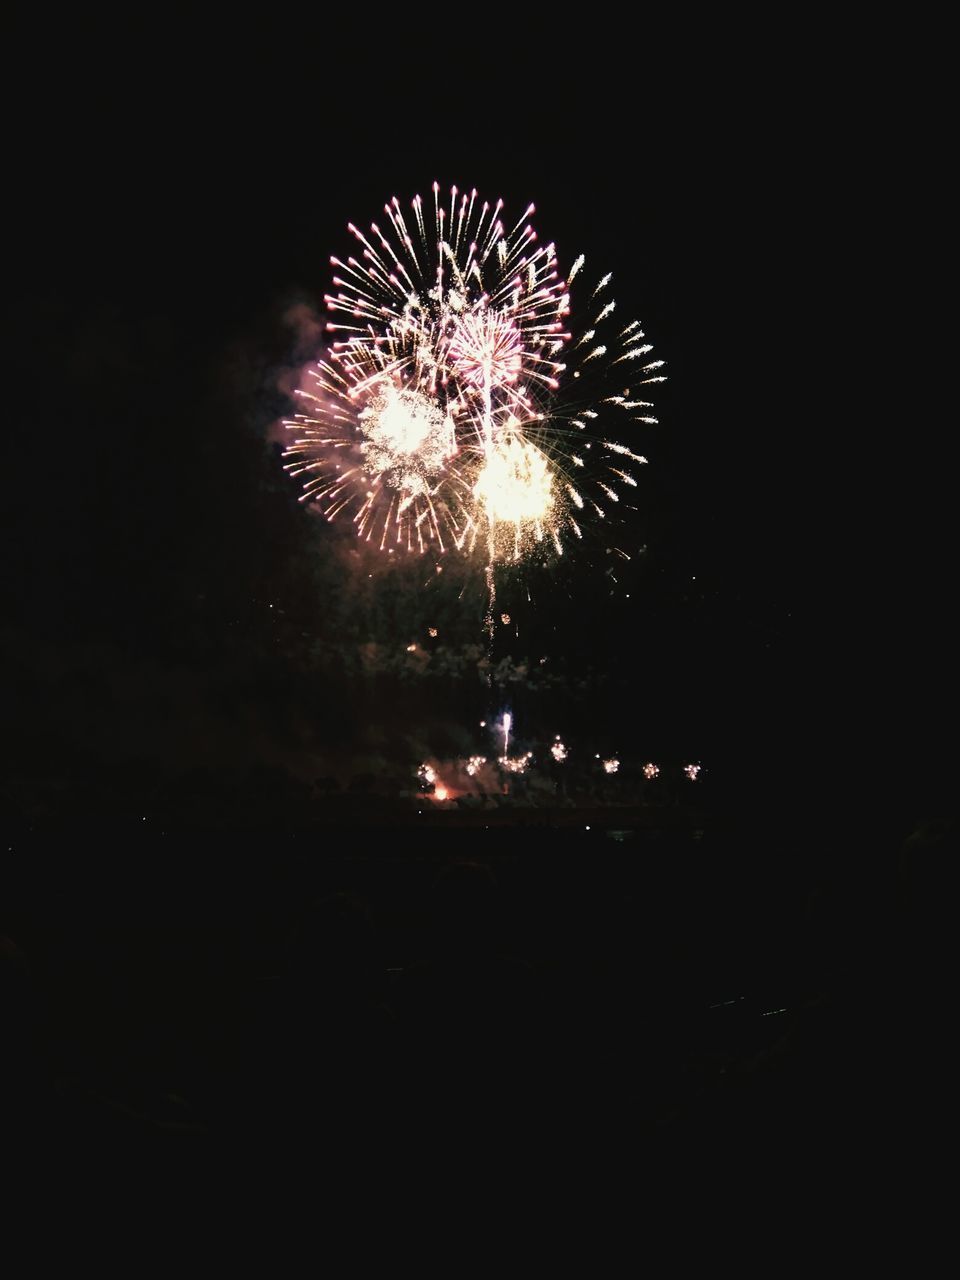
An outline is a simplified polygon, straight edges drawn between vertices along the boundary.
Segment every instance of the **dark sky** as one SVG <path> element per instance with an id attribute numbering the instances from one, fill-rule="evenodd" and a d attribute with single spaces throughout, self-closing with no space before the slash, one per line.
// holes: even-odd
<path id="1" fill-rule="evenodd" d="M 821 343 L 839 324 L 823 260 L 842 157 L 812 145 L 818 123 L 774 91 L 775 75 L 703 85 L 697 108 L 682 76 L 662 90 L 631 73 L 629 58 L 589 83 L 570 76 L 551 111 L 550 91 L 485 80 L 470 94 L 456 67 L 437 85 L 370 68 L 372 90 L 359 89 L 349 58 L 287 46 L 262 62 L 219 40 L 154 43 L 145 32 L 125 32 L 119 57 L 104 32 L 84 30 L 75 57 L 63 35 L 15 141 L 15 234 L 8 235 L 5 321 L 12 372 L 7 432 L 10 604 L 5 630 L 18 777 L 72 779 L 88 768 L 168 773 L 202 758 L 215 769 L 228 741 L 230 768 L 263 759 L 305 773 L 340 743 L 372 751 L 360 726 L 376 700 L 381 752 L 401 754 L 440 736 L 448 684 L 433 694 L 408 671 L 373 692 L 356 659 L 332 668 L 332 647 L 405 646 L 437 614 L 458 651 L 480 636 L 476 594 L 422 598 L 408 568 L 369 580 L 358 561 L 298 504 L 268 434 L 286 406 L 277 382 L 299 356 L 286 315 L 295 304 L 318 305 L 329 282 L 328 256 L 347 247 L 346 222 L 375 219 L 385 199 L 455 182 L 520 210 L 533 199 L 538 230 L 568 263 L 583 250 L 597 271 L 608 269 L 669 367 L 636 542 L 648 548 L 635 569 L 630 601 L 611 600 L 603 564 L 566 565 L 551 579 L 537 576 L 519 633 L 499 635 L 494 659 L 553 663 L 554 691 L 529 689 L 529 719 L 545 732 L 553 700 L 570 722 L 622 743 L 627 723 L 658 744 L 764 774 L 818 767 L 839 778 L 863 750 L 862 650 L 848 632 L 851 583 L 828 476 L 851 414 Z M 887 734 L 913 735 L 914 773 L 927 771 L 934 747 L 918 743 L 930 726 L 919 706 L 935 693 L 929 669 L 914 681 L 886 663 Z M 886 612 L 908 668 L 921 647 L 893 603 Z M 474 672 L 461 702 L 464 716 L 482 706 Z M 900 600 L 905 565 L 892 557 L 891 592 Z M 602 695 L 581 677 L 599 673 Z"/>

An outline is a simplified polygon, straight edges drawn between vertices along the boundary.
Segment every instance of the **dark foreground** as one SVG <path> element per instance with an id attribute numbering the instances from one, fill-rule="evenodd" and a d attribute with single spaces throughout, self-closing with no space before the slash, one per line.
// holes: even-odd
<path id="1" fill-rule="evenodd" d="M 3 1122 L 23 1150 L 42 1157 L 95 1150 L 130 1160 L 255 1157 L 279 1168 L 402 1172 L 414 1155 L 444 1169 L 495 1159 L 516 1168 L 600 1177 L 707 1161 L 711 1168 L 748 1153 L 759 1167 L 836 1167 L 875 1155 L 898 1161 L 931 1142 L 940 1128 L 945 1066 L 940 1052 L 947 906 L 942 891 L 956 831 L 933 823 L 906 843 L 895 821 L 836 823 L 768 811 L 740 821 L 681 812 L 642 815 L 625 811 L 495 822 L 442 820 L 284 832 L 19 834 L 5 855 L 0 912 L 4 1038 Z"/>

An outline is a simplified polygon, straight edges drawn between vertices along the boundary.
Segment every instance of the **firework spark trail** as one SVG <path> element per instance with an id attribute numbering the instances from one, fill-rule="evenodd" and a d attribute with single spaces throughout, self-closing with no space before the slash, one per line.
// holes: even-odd
<path id="1" fill-rule="evenodd" d="M 586 292 L 582 333 L 570 328 L 571 285 L 585 267 L 581 254 L 564 280 L 553 244 L 540 245 L 531 223 L 532 203 L 507 231 L 500 199 L 492 205 L 454 187 L 447 203 L 435 182 L 430 213 L 417 195 L 408 219 L 395 195 L 384 207 L 385 221 L 363 229 L 349 223 L 357 252 L 345 258 L 331 257 L 333 290 L 325 296 L 330 344 L 298 392 L 303 409 L 283 424 L 294 434 L 285 452 L 289 474 L 304 477 L 302 500 L 314 500 L 328 519 L 349 514 L 360 537 L 383 550 L 484 552 L 488 593 L 487 630 L 493 636 L 497 564 L 551 549 L 562 556 L 566 537 L 583 538 L 582 521 L 591 512 L 603 521 L 638 484 L 630 464 L 645 465 L 646 456 L 633 447 L 638 432 L 657 423 L 640 388 L 666 379 L 638 320 L 622 323 L 608 273 Z M 575 486 L 567 473 L 574 468 L 581 473 Z"/>

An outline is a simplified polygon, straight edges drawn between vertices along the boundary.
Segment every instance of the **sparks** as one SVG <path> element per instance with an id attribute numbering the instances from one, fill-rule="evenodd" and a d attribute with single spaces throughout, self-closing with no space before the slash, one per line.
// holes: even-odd
<path id="1" fill-rule="evenodd" d="M 532 752 L 528 752 L 523 755 L 515 757 L 509 757 L 505 755 L 499 758 L 498 762 L 505 771 L 511 773 L 520 774 L 526 772 L 530 762 L 533 759 Z"/>

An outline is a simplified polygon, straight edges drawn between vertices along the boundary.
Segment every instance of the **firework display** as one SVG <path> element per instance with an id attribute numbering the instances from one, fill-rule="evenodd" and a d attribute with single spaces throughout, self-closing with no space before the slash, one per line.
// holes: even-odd
<path id="1" fill-rule="evenodd" d="M 424 763 L 418 768 L 417 775 L 421 782 L 425 786 L 433 786 L 437 780 L 437 775 L 433 766 L 428 763 Z"/>
<path id="2" fill-rule="evenodd" d="M 366 231 L 348 224 L 358 247 L 353 255 L 333 259 L 333 290 L 327 297 L 329 343 L 298 392 L 301 410 L 284 424 L 291 433 L 285 468 L 303 481 L 302 500 L 314 500 L 327 519 L 351 519 L 359 536 L 384 551 L 479 552 L 486 564 L 493 608 L 493 565 L 536 553 L 561 555 L 588 520 L 602 521 L 637 488 L 636 470 L 647 460 L 640 450 L 639 424 L 654 424 L 648 387 L 664 378 L 638 321 L 620 315 L 607 274 L 590 289 L 580 256 L 564 276 L 554 244 L 541 245 L 531 222 L 532 204 L 509 229 L 503 206 L 453 188 L 447 201 L 434 183 L 432 203 L 416 196 L 406 210 L 394 196 L 384 207 L 385 220 Z"/>
<path id="3" fill-rule="evenodd" d="M 526 771 L 533 757 L 533 753 L 529 751 L 518 756 L 510 757 L 505 755 L 500 757 L 498 762 L 502 769 L 509 773 L 520 774 Z"/>

